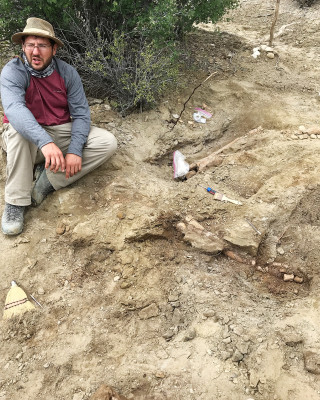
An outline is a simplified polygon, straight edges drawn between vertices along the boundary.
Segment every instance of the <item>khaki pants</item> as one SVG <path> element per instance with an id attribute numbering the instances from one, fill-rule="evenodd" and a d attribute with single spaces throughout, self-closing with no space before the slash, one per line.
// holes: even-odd
<path id="1" fill-rule="evenodd" d="M 4 130 L 2 136 L 2 147 L 7 153 L 7 177 L 5 189 L 5 201 L 10 204 L 22 206 L 27 206 L 31 204 L 31 195 L 34 165 L 45 161 L 40 149 L 34 144 L 26 139 L 21 135 L 9 124 L 4 124 Z M 83 148 L 82 161 L 82 170 L 72 177 L 66 179 L 65 174 L 60 171 L 54 173 L 47 169 L 47 177 L 55 190 L 68 186 L 99 166 L 113 155 L 117 146 L 117 142 L 113 134 L 103 129 L 96 127 L 91 127 L 87 141 Z M 71 132 L 72 122 L 56 126 L 42 126 L 52 138 L 54 142 L 65 155 L 67 151 L 71 138 Z"/>

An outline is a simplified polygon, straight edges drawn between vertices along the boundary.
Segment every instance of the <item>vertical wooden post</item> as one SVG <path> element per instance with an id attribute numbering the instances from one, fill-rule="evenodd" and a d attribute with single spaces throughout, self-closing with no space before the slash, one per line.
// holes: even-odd
<path id="1" fill-rule="evenodd" d="M 270 32 L 269 45 L 271 48 L 273 41 L 274 33 L 274 29 L 276 24 L 279 12 L 279 10 L 280 0 L 276 0 L 276 5 L 274 17 L 271 28 Z"/>

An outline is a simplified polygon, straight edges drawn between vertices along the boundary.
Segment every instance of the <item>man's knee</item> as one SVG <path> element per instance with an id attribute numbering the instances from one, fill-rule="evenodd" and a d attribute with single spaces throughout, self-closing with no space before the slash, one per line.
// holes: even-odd
<path id="1" fill-rule="evenodd" d="M 106 159 L 110 158 L 115 152 L 117 148 L 117 140 L 114 135 L 110 132 L 104 129 L 95 127 L 95 143 L 94 148 L 95 146 L 98 150 L 99 148 L 99 153 L 103 155 Z"/>

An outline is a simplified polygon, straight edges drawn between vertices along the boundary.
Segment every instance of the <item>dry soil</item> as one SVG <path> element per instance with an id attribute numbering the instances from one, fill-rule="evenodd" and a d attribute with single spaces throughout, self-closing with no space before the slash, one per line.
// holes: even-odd
<path id="1" fill-rule="evenodd" d="M 267 44 L 276 1 L 268 0 L 242 0 L 240 8 L 231 12 L 226 20 L 215 26 L 203 24 L 187 39 L 196 65 L 189 73 L 186 85 L 169 94 L 155 110 L 121 118 L 104 103 L 91 105 L 93 122 L 113 132 L 119 141 L 119 150 L 109 162 L 72 186 L 50 195 L 40 207 L 26 210 L 24 233 L 17 237 L 0 237 L 1 254 L 0 304 L 4 304 L 11 280 L 15 280 L 44 307 L 8 322 L 0 321 L 0 400 L 88 400 L 103 382 L 130 400 L 318 400 L 320 396 L 320 290 L 319 286 L 320 204 L 320 123 L 319 119 L 320 65 L 320 3 L 301 9 L 295 0 L 281 0 L 272 51 L 263 51 L 256 59 L 252 55 L 254 48 Z M 190 164 L 231 143 L 220 155 L 220 162 L 187 180 L 173 180 L 172 154 L 179 149 Z M 243 202 L 242 206 L 215 200 L 204 188 L 209 186 L 231 198 Z M 193 122 L 194 107 L 204 108 L 214 115 L 204 124 Z M 213 72 L 217 73 L 196 89 L 175 127 L 173 115 L 180 113 L 193 90 Z M 0 160 L 2 188 L 5 182 L 5 156 Z M 1 213 L 5 201 L 0 191 Z M 192 221 L 199 223 L 203 229 L 195 229 Z"/>

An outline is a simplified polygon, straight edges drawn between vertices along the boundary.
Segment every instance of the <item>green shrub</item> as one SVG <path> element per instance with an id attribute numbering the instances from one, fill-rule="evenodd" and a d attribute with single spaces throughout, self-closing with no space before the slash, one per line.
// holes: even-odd
<path id="1" fill-rule="evenodd" d="M 133 33 L 122 33 L 115 31 L 103 36 L 99 28 L 93 33 L 88 25 L 82 26 L 72 26 L 73 32 L 77 32 L 77 40 L 70 43 L 64 38 L 66 46 L 62 51 L 63 57 L 79 71 L 88 94 L 92 96 L 107 97 L 118 110 L 124 115 L 138 107 L 144 109 L 153 106 L 157 101 L 160 95 L 171 85 L 176 82 L 178 71 L 175 51 L 173 46 L 160 47 L 152 41 L 147 40 L 143 37 L 138 37 Z"/>
<path id="2" fill-rule="evenodd" d="M 57 36 L 62 38 L 66 44 L 61 56 L 76 67 L 82 77 L 86 91 L 92 95 L 97 95 L 111 98 L 121 112 L 125 114 L 135 107 L 147 107 L 152 105 L 170 84 L 174 83 L 177 76 L 178 44 L 186 33 L 191 31 L 195 23 L 211 21 L 215 22 L 223 16 L 226 11 L 238 5 L 239 0 L 36 0 L 0 0 L 0 38 L 9 39 L 12 34 L 23 29 L 27 18 L 33 16 L 48 20 L 54 26 Z"/>

